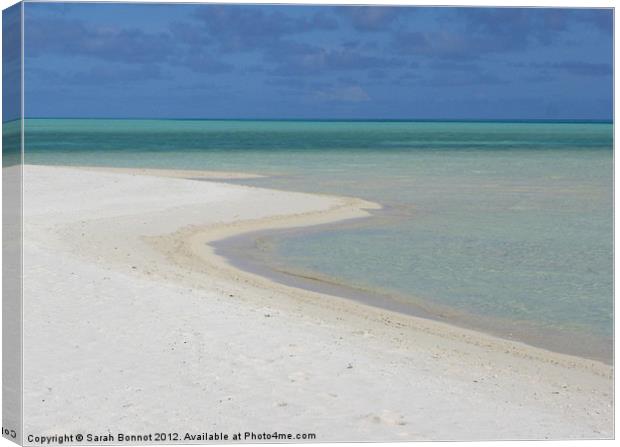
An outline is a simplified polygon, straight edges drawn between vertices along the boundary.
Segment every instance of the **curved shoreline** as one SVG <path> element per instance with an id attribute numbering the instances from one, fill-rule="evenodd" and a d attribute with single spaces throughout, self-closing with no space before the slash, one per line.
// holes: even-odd
<path id="1" fill-rule="evenodd" d="M 388 314 L 391 321 L 398 321 L 398 326 L 406 326 L 437 335 L 451 334 L 450 338 L 474 341 L 477 345 L 493 346 L 499 350 L 514 352 L 525 357 L 555 362 L 568 361 L 568 365 L 575 368 L 581 361 L 587 370 L 596 363 L 602 367 L 601 376 L 610 375 L 605 370 L 614 366 L 597 358 L 584 357 L 539 346 L 517 339 L 512 339 L 474 327 L 440 320 L 430 311 L 425 314 L 408 313 L 398 309 L 380 306 L 340 294 L 325 293 L 279 282 L 268 276 L 240 268 L 224 256 L 218 253 L 213 243 L 266 231 L 271 232 L 342 223 L 346 221 L 372 217 L 370 211 L 383 209 L 383 205 L 360 198 L 313 193 L 306 193 L 225 183 L 219 183 L 239 189 L 270 191 L 276 194 L 288 194 L 323 199 L 332 203 L 329 207 L 318 210 L 272 215 L 260 218 L 230 221 L 220 224 L 192 225 L 180 227 L 172 233 L 156 236 L 142 237 L 153 247 L 165 255 L 177 265 L 194 270 L 200 270 L 205 266 L 210 266 L 226 279 L 248 283 L 265 290 L 275 290 L 307 303 L 317 301 L 324 307 L 330 307 L 332 301 L 338 300 L 338 312 L 355 310 L 359 313 L 377 315 L 381 320 Z M 225 171 L 201 171 L 164 169 L 64 166 L 46 166 L 46 168 L 70 169 L 127 176 L 170 178 L 177 181 L 191 181 L 236 179 L 261 177 L 257 174 Z"/>
<path id="2" fill-rule="evenodd" d="M 343 203 L 327 210 L 239 221 L 231 224 L 196 226 L 185 227 L 174 233 L 149 239 L 149 243 L 158 248 L 160 252 L 167 251 L 164 247 L 174 245 L 184 256 L 175 256 L 175 262 L 191 269 L 200 268 L 200 264 L 211 267 L 210 271 L 217 270 L 218 274 L 239 282 L 243 282 L 262 289 L 275 290 L 306 302 L 320 301 L 320 305 L 328 307 L 326 300 L 338 300 L 338 306 L 350 311 L 366 313 L 379 320 L 386 321 L 386 315 L 390 324 L 400 327 L 406 327 L 442 337 L 459 340 L 479 346 L 484 346 L 520 357 L 589 370 L 604 377 L 611 377 L 613 366 L 603 361 L 550 350 L 523 342 L 437 320 L 388 309 L 342 296 L 323 293 L 283 284 L 265 276 L 238 268 L 225 257 L 219 254 L 212 243 L 263 231 L 275 231 L 283 229 L 295 229 L 339 222 L 352 219 L 369 217 L 368 210 L 381 209 L 381 205 L 358 198 L 331 196 L 315 194 L 321 196 L 343 200 Z"/>
<path id="3" fill-rule="evenodd" d="M 247 253 L 259 252 L 255 242 L 266 237 L 279 236 L 283 230 L 302 234 L 305 227 L 295 227 L 287 229 L 265 229 L 239 234 L 209 242 L 216 254 L 225 259 L 227 263 L 244 272 L 258 275 L 283 285 L 317 293 L 334 296 L 363 303 L 372 307 L 428 320 L 435 321 L 497 337 L 504 340 L 520 342 L 532 347 L 601 362 L 612 367 L 613 357 L 613 342 L 607 347 L 608 340 L 602 336 L 598 337 L 588 334 L 579 334 L 579 340 L 573 340 L 568 346 L 565 340 L 573 334 L 559 329 L 542 328 L 529 322 L 518 322 L 495 316 L 477 315 L 469 312 L 394 291 L 359 287 L 317 273 L 273 264 L 257 256 L 241 257 Z M 318 227 L 335 228 L 344 220 L 318 225 Z"/>

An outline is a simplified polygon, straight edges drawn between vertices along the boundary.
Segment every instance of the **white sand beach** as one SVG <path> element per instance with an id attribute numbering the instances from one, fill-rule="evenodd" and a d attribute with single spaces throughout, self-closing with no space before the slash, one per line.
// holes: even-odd
<path id="1" fill-rule="evenodd" d="M 239 178 L 245 175 L 149 170 L 90 169 L 25 165 L 24 170 L 24 395 L 25 436 L 62 433 L 133 434 L 168 432 L 199 434 L 204 432 L 315 433 L 317 441 L 372 441 L 611 438 L 613 434 L 613 368 L 603 363 L 551 352 L 437 322 L 386 311 L 346 299 L 292 288 L 231 267 L 208 246 L 208 241 L 259 229 L 310 225 L 363 216 L 379 205 L 356 199 L 286 192 L 220 183 L 204 179 Z"/>

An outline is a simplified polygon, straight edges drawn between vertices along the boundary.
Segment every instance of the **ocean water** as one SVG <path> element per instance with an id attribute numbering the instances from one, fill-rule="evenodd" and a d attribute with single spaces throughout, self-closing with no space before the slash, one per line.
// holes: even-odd
<path id="1" fill-rule="evenodd" d="M 245 171 L 268 175 L 264 178 L 235 182 L 282 189 L 362 197 L 385 206 L 370 218 L 307 229 L 263 233 L 219 249 L 266 272 L 299 280 L 295 285 L 311 287 L 327 283 L 361 295 L 372 304 L 398 303 L 396 308 L 476 328 L 558 350 L 611 361 L 613 326 L 613 137 L 611 123 L 400 122 L 133 120 L 31 120 L 26 120 L 25 163 L 150 167 Z"/>

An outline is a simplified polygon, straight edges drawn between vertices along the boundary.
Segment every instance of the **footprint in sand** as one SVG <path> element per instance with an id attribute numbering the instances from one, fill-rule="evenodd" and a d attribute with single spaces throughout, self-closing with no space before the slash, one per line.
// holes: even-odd
<path id="1" fill-rule="evenodd" d="M 361 418 L 371 421 L 372 423 L 385 425 L 392 426 L 403 426 L 408 424 L 404 419 L 404 416 L 396 412 L 388 410 L 384 410 L 379 414 L 372 413 L 364 416 Z"/>
<path id="2" fill-rule="evenodd" d="M 292 382 L 296 382 L 307 381 L 309 377 L 308 376 L 304 371 L 297 371 L 288 375 L 289 380 Z"/>

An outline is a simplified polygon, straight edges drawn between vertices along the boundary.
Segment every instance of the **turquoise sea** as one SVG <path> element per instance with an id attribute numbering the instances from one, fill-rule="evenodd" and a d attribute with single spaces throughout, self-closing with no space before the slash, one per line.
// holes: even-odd
<path id="1" fill-rule="evenodd" d="M 310 229 L 261 233 L 252 239 L 218 246 L 223 253 L 237 258 L 238 263 L 308 287 L 332 286 L 372 303 L 420 314 L 566 352 L 611 362 L 613 327 L 613 131 L 610 123 L 496 122 L 405 122 L 135 120 L 65 120 L 31 119 L 26 121 L 25 163 L 231 170 L 267 174 L 265 178 L 235 182 L 282 189 L 362 197 L 385 205 L 370 218 Z"/>

